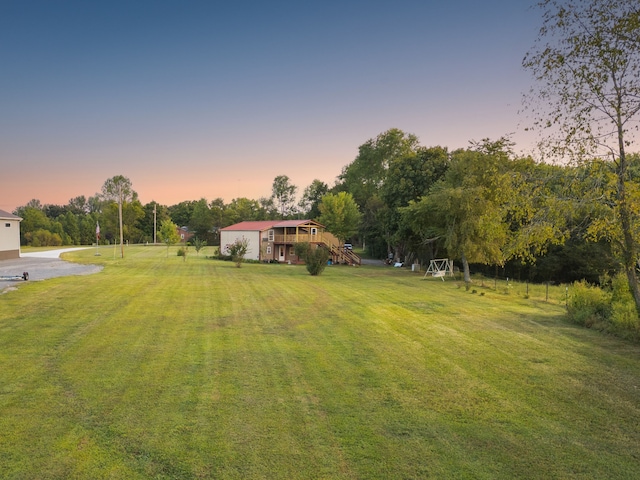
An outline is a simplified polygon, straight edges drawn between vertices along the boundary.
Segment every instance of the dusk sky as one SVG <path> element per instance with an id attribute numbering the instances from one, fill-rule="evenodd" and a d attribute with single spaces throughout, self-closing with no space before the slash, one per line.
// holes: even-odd
<path id="1" fill-rule="evenodd" d="M 3 0 L 0 5 L 0 209 L 11 211 L 36 197 L 44 204 L 66 204 L 73 196 L 98 194 L 105 180 L 118 174 L 129 177 L 143 204 L 154 200 L 167 206 L 187 200 L 270 196 L 273 178 L 287 174 L 300 193 L 316 178 L 332 186 L 343 168 L 356 157 L 359 145 L 392 127 L 417 135 L 424 146 L 467 147 L 470 140 L 495 139 L 512 132 L 517 149 L 528 149 L 532 142 L 523 131 L 526 118 L 518 115 L 522 96 L 531 87 L 531 75 L 520 66 L 523 57 L 533 44 L 540 24 L 540 14 L 527 0 L 460 1 L 307 1 L 236 2 L 139 0 L 123 1 Z"/>

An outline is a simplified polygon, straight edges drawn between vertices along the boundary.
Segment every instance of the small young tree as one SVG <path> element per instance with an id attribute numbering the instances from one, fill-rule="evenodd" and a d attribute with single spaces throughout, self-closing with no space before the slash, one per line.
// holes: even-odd
<path id="1" fill-rule="evenodd" d="M 296 255 L 304 260 L 307 271 L 313 276 L 320 275 L 326 266 L 329 258 L 329 253 L 326 248 L 312 246 L 306 242 L 296 243 L 295 250 Z"/>
<path id="2" fill-rule="evenodd" d="M 231 257 L 237 268 L 240 268 L 245 256 L 248 252 L 249 241 L 244 237 L 235 240 L 233 243 L 226 245 L 226 250 Z"/>
<path id="3" fill-rule="evenodd" d="M 188 255 L 190 243 L 187 242 L 185 245 L 178 250 L 177 255 L 182 257 L 185 263 Z"/>
<path id="4" fill-rule="evenodd" d="M 174 244 L 179 242 L 180 238 L 177 232 L 177 225 L 170 220 L 164 220 L 161 224 L 160 231 L 158 232 L 161 240 L 167 245 L 167 258 L 169 254 L 169 247 Z"/>
<path id="5" fill-rule="evenodd" d="M 196 251 L 196 252 L 198 256 L 201 249 L 207 246 L 207 242 L 204 240 L 202 240 L 197 237 L 195 237 L 193 241 L 193 245 Z"/>

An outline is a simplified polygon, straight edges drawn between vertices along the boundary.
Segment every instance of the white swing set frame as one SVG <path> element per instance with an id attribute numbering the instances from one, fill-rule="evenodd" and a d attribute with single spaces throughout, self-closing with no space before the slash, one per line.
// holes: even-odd
<path id="1" fill-rule="evenodd" d="M 448 275 L 453 277 L 454 275 L 453 271 L 454 267 L 453 264 L 453 260 L 445 259 L 434 259 L 430 260 L 430 264 L 423 278 L 426 278 L 429 274 L 433 277 L 441 278 L 444 282 L 444 277 Z"/>

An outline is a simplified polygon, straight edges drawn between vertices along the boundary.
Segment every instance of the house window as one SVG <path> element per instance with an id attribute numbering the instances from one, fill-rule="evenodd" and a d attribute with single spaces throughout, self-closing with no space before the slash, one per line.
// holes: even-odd
<path id="1" fill-rule="evenodd" d="M 312 236 L 316 236 L 317 234 L 317 229 L 316 227 L 312 227 L 311 230 L 311 234 Z"/>
<path id="2" fill-rule="evenodd" d="M 266 249 L 266 253 L 267 255 L 271 255 L 272 251 L 271 246 L 267 246 Z"/>
<path id="3" fill-rule="evenodd" d="M 269 230 L 268 233 L 268 240 L 269 242 L 273 242 L 274 240 L 274 230 Z"/>
<path id="4" fill-rule="evenodd" d="M 294 256 L 295 254 L 295 249 L 294 247 L 290 247 L 289 254 L 290 256 Z"/>
<path id="5" fill-rule="evenodd" d="M 11 228 L 11 223 L 5 223 L 5 227 L 9 228 L 10 226 Z"/>

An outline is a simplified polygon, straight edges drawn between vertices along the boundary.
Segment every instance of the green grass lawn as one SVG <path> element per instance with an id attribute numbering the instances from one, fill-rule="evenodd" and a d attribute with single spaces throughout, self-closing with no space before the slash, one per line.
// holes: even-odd
<path id="1" fill-rule="evenodd" d="M 640 478 L 640 347 L 566 323 L 563 305 L 500 291 L 469 293 L 452 281 L 422 280 L 422 275 L 394 268 L 331 266 L 320 277 L 310 277 L 303 266 L 246 264 L 241 268 L 191 252 L 185 262 L 164 247 L 128 247 L 125 260 L 114 258 L 106 246 L 101 257 L 92 249 L 65 255 L 66 259 L 106 265 L 100 274 L 23 283 L 18 290 L 0 295 L 0 477 L 17 479 L 256 478 L 272 479 L 463 478 Z"/>

